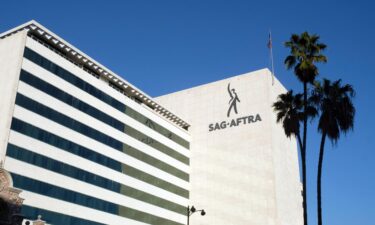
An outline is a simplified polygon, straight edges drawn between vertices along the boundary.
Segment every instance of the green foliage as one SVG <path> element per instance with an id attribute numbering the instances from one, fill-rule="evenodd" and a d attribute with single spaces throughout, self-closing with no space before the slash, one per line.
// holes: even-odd
<path id="1" fill-rule="evenodd" d="M 325 44 L 319 42 L 319 36 L 315 35 L 311 35 L 307 32 L 305 32 L 300 35 L 294 34 L 291 36 L 289 41 L 285 42 L 285 46 L 290 49 L 290 53 L 286 58 L 284 62 L 288 70 L 289 69 L 293 69 L 295 74 L 301 83 L 303 83 L 303 94 L 293 95 L 292 90 L 285 95 L 280 95 L 278 101 L 274 105 L 274 110 L 277 111 L 277 122 L 283 122 L 284 133 L 289 137 L 294 134 L 298 139 L 301 156 L 302 170 L 303 195 L 304 225 L 308 225 L 307 210 L 307 205 L 306 158 L 307 134 L 307 122 L 309 118 L 312 119 L 317 115 L 317 111 L 314 106 L 308 99 L 308 84 L 313 84 L 317 75 L 320 74 L 316 63 L 323 63 L 327 62 L 327 57 L 321 53 L 327 48 Z M 300 133 L 300 122 L 303 126 L 302 140 Z"/>
<path id="2" fill-rule="evenodd" d="M 285 42 L 285 46 L 290 49 L 290 53 L 285 59 L 284 63 L 288 69 L 293 69 L 294 73 L 300 82 L 303 83 L 303 94 L 294 94 L 291 90 L 284 94 L 279 95 L 277 101 L 273 104 L 273 108 L 277 115 L 277 122 L 283 124 L 283 128 L 287 137 L 296 136 L 298 141 L 301 155 L 302 171 L 303 195 L 304 225 L 308 225 L 307 216 L 307 202 L 306 161 L 307 129 L 307 123 L 308 119 L 314 119 L 319 113 L 318 130 L 322 135 L 320 147 L 318 169 L 317 189 L 318 205 L 318 224 L 322 225 L 321 188 L 321 180 L 324 151 L 324 147 L 326 136 L 335 144 L 339 139 L 342 132 L 344 134 L 353 129 L 354 124 L 355 108 L 351 99 L 356 95 L 353 88 L 350 84 L 342 85 L 340 80 L 332 82 L 324 78 L 322 83 L 315 81 L 316 77 L 320 74 L 316 64 L 321 63 L 327 63 L 327 57 L 321 53 L 328 47 L 324 44 L 319 42 L 319 35 L 310 35 L 307 31 L 299 35 L 294 34 L 290 37 L 289 41 Z M 302 141 L 301 139 L 300 129 L 302 123 L 303 125 Z M 313 91 L 309 91 L 309 85 L 313 85 Z"/>
<path id="3" fill-rule="evenodd" d="M 300 131 L 300 122 L 303 117 L 303 112 L 302 95 L 298 94 L 294 95 L 292 90 L 291 90 L 284 94 L 280 94 L 277 101 L 273 105 L 274 110 L 277 114 L 277 121 L 278 123 L 282 122 L 285 134 L 289 137 L 299 135 Z"/>
<path id="4" fill-rule="evenodd" d="M 347 133 L 348 131 L 353 129 L 354 124 L 355 108 L 351 99 L 355 96 L 355 92 L 352 86 L 348 84 L 341 85 L 341 79 L 333 82 L 324 78 L 322 82 L 315 82 L 313 91 L 310 99 L 314 104 L 320 112 L 320 116 L 318 124 L 318 130 L 322 133 L 326 133 L 329 139 L 335 143 L 340 137 L 340 133 Z"/>
<path id="5" fill-rule="evenodd" d="M 288 70 L 289 69 L 294 69 L 295 74 L 302 83 L 314 83 L 315 77 L 319 74 L 318 67 L 314 64 L 319 63 L 323 63 L 327 62 L 326 56 L 322 54 L 322 51 L 326 49 L 326 45 L 319 42 L 319 36 L 315 35 L 311 35 L 307 32 L 305 32 L 300 35 L 294 34 L 293 33 L 289 41 L 285 42 L 285 46 L 290 49 L 290 55 L 287 56 L 284 62 Z"/>

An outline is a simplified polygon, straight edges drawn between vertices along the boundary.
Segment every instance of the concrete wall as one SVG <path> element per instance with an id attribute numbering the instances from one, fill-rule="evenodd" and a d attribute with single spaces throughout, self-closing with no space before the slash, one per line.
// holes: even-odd
<path id="1" fill-rule="evenodd" d="M 277 95 L 285 90 L 277 80 L 273 86 L 270 72 L 265 69 L 200 86 L 156 98 L 159 103 L 172 110 L 192 125 L 189 131 L 192 135 L 191 150 L 191 204 L 199 208 L 204 208 L 207 212 L 206 216 L 195 215 L 191 217 L 192 224 L 201 225 L 280 225 L 302 225 L 302 207 L 300 191 L 297 151 L 295 140 L 286 138 L 281 127 L 277 123 L 271 106 Z M 238 114 L 233 113 L 227 118 L 230 97 L 227 90 L 229 82 L 231 89 L 235 89 L 240 100 L 237 104 Z M 246 123 L 243 118 L 237 126 L 230 126 L 233 119 L 237 124 L 237 118 L 260 115 L 261 121 Z M 210 131 L 209 124 L 225 121 L 226 127 Z"/>
<path id="2" fill-rule="evenodd" d="M 272 123 L 273 159 L 274 163 L 275 181 L 276 200 L 277 206 L 277 212 L 279 220 L 279 224 L 283 225 L 298 224 L 303 224 L 302 192 L 302 186 L 300 179 L 298 160 L 297 143 L 295 138 L 286 138 L 282 127 L 281 124 Z M 278 80 L 275 80 L 274 86 L 270 90 L 270 100 L 271 104 L 276 101 L 279 94 L 287 91 Z M 271 112 L 272 121 L 276 121 L 276 114 Z"/>
<path id="3" fill-rule="evenodd" d="M 0 39 L 0 161 L 3 162 L 5 157 L 6 148 L 8 140 L 11 121 L 13 113 L 15 98 L 18 84 L 23 53 L 26 40 L 26 31 L 22 31 L 4 39 Z"/>

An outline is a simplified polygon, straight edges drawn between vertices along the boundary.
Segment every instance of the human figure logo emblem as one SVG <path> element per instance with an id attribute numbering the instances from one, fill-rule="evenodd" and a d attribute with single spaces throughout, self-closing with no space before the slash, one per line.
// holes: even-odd
<path id="1" fill-rule="evenodd" d="M 230 117 L 230 114 L 232 110 L 233 109 L 236 115 L 238 113 L 237 110 L 237 102 L 240 102 L 240 100 L 234 88 L 232 89 L 230 89 L 230 82 L 227 87 L 228 92 L 230 97 L 229 103 L 227 104 L 230 104 L 227 114 L 227 117 Z"/>
<path id="2" fill-rule="evenodd" d="M 237 118 L 233 118 L 216 122 L 210 123 L 208 126 L 208 130 L 209 132 L 221 130 L 228 128 L 232 128 L 248 124 L 253 124 L 262 121 L 262 119 L 259 113 L 258 113 L 250 115 L 244 116 L 242 116 Z M 230 82 L 227 87 L 227 91 L 228 91 L 230 98 L 228 105 L 229 103 L 229 108 L 227 112 L 227 117 L 229 118 L 232 111 L 236 114 L 238 114 L 237 107 L 237 103 L 241 101 L 240 100 L 234 88 L 231 89 L 230 84 Z"/>

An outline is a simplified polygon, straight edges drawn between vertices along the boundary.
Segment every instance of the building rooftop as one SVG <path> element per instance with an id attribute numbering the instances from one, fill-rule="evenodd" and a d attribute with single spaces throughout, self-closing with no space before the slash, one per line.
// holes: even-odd
<path id="1" fill-rule="evenodd" d="M 0 34 L 0 40 L 25 29 L 28 33 L 28 35 L 41 43 L 83 69 L 87 72 L 99 78 L 100 77 L 108 81 L 109 85 L 126 96 L 139 103 L 139 104 L 143 104 L 158 114 L 184 129 L 187 130 L 190 125 L 169 110 L 158 104 L 154 99 L 143 92 L 120 76 L 116 74 L 87 55 L 37 22 L 33 20 Z"/>

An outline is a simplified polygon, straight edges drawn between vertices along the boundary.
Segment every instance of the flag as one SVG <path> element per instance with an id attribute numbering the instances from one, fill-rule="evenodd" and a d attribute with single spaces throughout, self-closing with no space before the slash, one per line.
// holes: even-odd
<path id="1" fill-rule="evenodd" d="M 269 39 L 267 45 L 267 46 L 270 50 L 272 47 L 272 41 L 271 36 L 271 32 L 269 32 Z"/>

